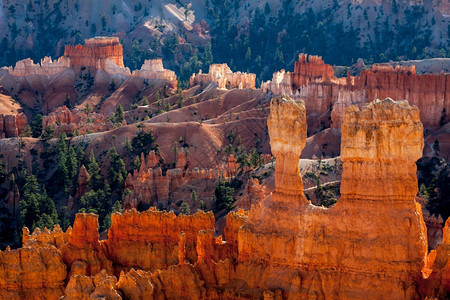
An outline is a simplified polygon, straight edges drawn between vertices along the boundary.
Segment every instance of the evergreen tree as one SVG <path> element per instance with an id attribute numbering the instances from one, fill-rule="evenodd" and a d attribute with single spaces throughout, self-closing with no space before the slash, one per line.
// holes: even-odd
<path id="1" fill-rule="evenodd" d="M 70 145 L 67 155 L 67 162 L 68 174 L 70 182 L 73 187 L 76 183 L 80 167 L 77 155 L 73 147 L 71 146 Z"/>
<path id="2" fill-rule="evenodd" d="M 59 179 L 63 182 L 65 189 L 66 192 L 68 192 L 70 188 L 69 172 L 68 168 L 67 153 L 68 152 L 66 142 L 66 137 L 65 133 L 61 133 L 59 136 L 57 144 L 57 152 L 58 170 L 60 175 Z"/>
<path id="3" fill-rule="evenodd" d="M 184 215 L 189 215 L 190 213 L 190 208 L 188 203 L 187 202 L 183 202 L 180 207 L 181 213 Z"/>
<path id="4" fill-rule="evenodd" d="M 118 104 L 120 105 L 117 105 L 115 110 L 114 119 L 115 123 L 117 123 L 122 124 L 124 120 L 124 113 L 122 105 Z"/>
<path id="5" fill-rule="evenodd" d="M 260 155 L 256 149 L 254 148 L 253 148 L 250 154 L 250 165 L 256 168 L 256 167 L 260 166 Z"/>
<path id="6" fill-rule="evenodd" d="M 191 194 L 191 200 L 194 205 L 195 206 L 197 199 L 197 195 L 195 190 L 193 190 Z"/>
<path id="7" fill-rule="evenodd" d="M 110 160 L 110 167 L 108 171 L 108 180 L 110 184 L 114 189 L 120 191 L 120 193 L 123 189 L 123 185 L 127 175 L 127 173 L 124 162 L 120 156 L 117 152 L 115 147 L 113 147 L 109 150 Z"/>
<path id="8" fill-rule="evenodd" d="M 103 189 L 103 185 L 104 186 L 102 177 L 100 173 L 100 168 L 95 158 L 93 151 L 91 151 L 91 153 L 89 157 L 87 166 L 87 170 L 90 175 L 89 184 L 92 189 L 95 190 Z"/>
<path id="9" fill-rule="evenodd" d="M 208 66 L 208 67 L 212 64 L 213 60 L 213 55 L 212 50 L 211 43 L 208 42 L 205 46 L 203 62 L 205 67 Z"/>
<path id="10" fill-rule="evenodd" d="M 178 108 L 182 108 L 184 105 L 184 98 L 182 92 L 183 91 L 179 88 L 178 87 L 177 94 L 178 94 L 177 103 Z"/>
<path id="11" fill-rule="evenodd" d="M 32 137 L 37 138 L 42 134 L 42 122 L 43 118 L 42 114 L 37 114 L 34 118 L 31 124 Z"/>
<path id="12" fill-rule="evenodd" d="M 35 176 L 31 175 L 28 175 L 23 189 L 23 196 L 19 203 L 20 209 L 20 217 L 21 225 L 28 227 L 32 230 L 36 227 L 45 228 L 43 227 L 52 228 L 58 221 L 58 216 L 54 202 L 47 194 L 46 190 L 40 186 Z"/>
<path id="13" fill-rule="evenodd" d="M 109 90 L 111 93 L 115 91 L 116 85 L 114 81 L 115 80 L 111 80 L 109 86 Z"/>
<path id="14" fill-rule="evenodd" d="M 53 138 L 54 129 L 47 125 L 45 127 L 41 136 L 41 139 L 44 143 L 44 145 L 48 146 L 48 141 Z"/>
<path id="15" fill-rule="evenodd" d="M 139 170 L 140 166 L 141 166 L 141 162 L 139 156 L 136 156 L 134 161 L 133 162 L 133 169 L 135 170 Z"/>

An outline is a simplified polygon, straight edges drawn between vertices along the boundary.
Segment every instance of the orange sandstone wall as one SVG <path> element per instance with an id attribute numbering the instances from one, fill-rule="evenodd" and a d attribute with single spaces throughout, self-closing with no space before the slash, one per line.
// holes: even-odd
<path id="1" fill-rule="evenodd" d="M 178 264 L 178 244 L 180 237 L 180 232 L 184 232 L 185 238 L 186 259 L 191 262 L 195 262 L 197 258 L 196 247 L 197 233 L 201 230 L 214 229 L 214 216 L 211 211 L 207 213 L 199 212 L 194 215 L 181 215 L 177 216 L 172 212 L 167 213 L 158 211 L 153 209 L 140 213 L 133 209 L 122 214 L 115 214 L 111 215 L 112 223 L 108 233 L 108 239 L 103 244 L 106 253 L 115 263 L 120 268 L 122 267 L 126 269 L 133 267 L 149 271 L 166 268 L 171 265 Z"/>
<path id="2" fill-rule="evenodd" d="M 415 162 L 421 155 L 423 145 L 422 128 L 418 108 L 409 106 L 408 101 L 376 100 L 361 108 L 351 107 L 345 111 L 342 129 L 341 158 L 343 162 L 341 197 L 333 207 L 327 208 L 313 206 L 303 195 L 303 186 L 297 163 L 306 140 L 306 114 L 304 102 L 284 96 L 272 99 L 268 124 L 272 150 L 276 158 L 276 190 L 248 212 L 241 211 L 227 215 L 226 241 L 214 236 L 214 214 L 201 212 L 187 216 L 153 210 L 138 213 L 135 209 L 111 216 L 112 224 L 106 241 L 99 241 L 98 217 L 92 214 L 77 214 L 73 227 L 64 232 L 57 226 L 52 230 L 36 230 L 31 234 L 24 228 L 22 249 L 0 251 L 0 299 L 83 299 L 94 298 L 118 299 L 122 297 L 133 299 L 298 299 L 314 298 L 365 299 L 386 299 L 445 298 L 450 291 L 449 220 L 444 229 L 443 242 L 427 256 L 427 235 L 420 206 L 414 199 L 417 189 Z M 154 163 L 154 156 L 148 159 L 149 166 Z"/>
<path id="3" fill-rule="evenodd" d="M 415 161 L 420 158 L 423 145 L 422 129 L 417 108 L 412 108 L 405 102 L 395 102 L 390 99 L 371 103 L 360 111 L 352 107 L 346 113 L 343 126 L 342 155 L 344 166 L 340 201 L 329 209 L 312 206 L 303 196 L 297 163 L 305 138 L 304 109 L 299 109 L 303 104 L 284 98 L 274 98 L 271 104 L 271 113 L 268 122 L 272 148 L 277 159 L 276 174 L 276 191 L 249 212 L 248 220 L 238 232 L 239 260 L 236 276 L 245 280 L 250 286 L 273 290 L 282 289 L 294 298 L 305 298 L 316 294 L 326 298 L 336 296 L 354 299 L 381 298 L 410 299 L 417 294 L 414 281 L 420 273 L 425 261 L 427 248 L 426 231 L 419 205 L 413 200 L 418 188 L 415 172 Z M 299 129 L 296 141 L 286 133 L 294 133 L 297 125 Z M 286 119 L 285 124 L 272 120 Z"/>
<path id="4" fill-rule="evenodd" d="M 425 127 L 439 126 L 444 108 L 448 114 L 450 107 L 450 74 L 426 74 L 422 75 L 416 74 L 415 66 L 398 66 L 394 68 L 390 65 L 374 65 L 371 69 L 362 71 L 360 76 L 353 77 L 349 75 L 345 78 L 336 78 L 331 65 L 325 64 L 321 57 L 299 54 L 299 61 L 295 63 L 294 73 L 282 71 L 274 73 L 272 81 L 262 84 L 262 89 L 278 95 L 286 93 L 293 98 L 304 100 L 308 115 L 313 115 L 315 119 L 327 113 L 324 123 L 331 108 L 332 127 L 337 128 L 341 127 L 345 108 L 353 104 L 360 108 L 366 103 L 389 97 L 395 100 L 407 100 L 412 105 L 419 107 L 421 120 Z M 309 121 L 308 124 L 311 130 L 314 123 Z"/>
<path id="5" fill-rule="evenodd" d="M 5 115 L 1 114 L 0 117 L 0 136 L 1 138 L 16 137 L 20 135 L 24 129 L 27 124 L 27 119 L 25 115 L 26 114 L 20 113 L 16 115 Z"/>
<path id="6" fill-rule="evenodd" d="M 64 56 L 70 58 L 70 66 L 90 66 L 99 69 L 107 69 L 106 60 L 111 59 L 118 67 L 124 68 L 123 59 L 123 47 L 120 43 L 118 37 L 113 38 L 94 38 L 86 40 L 84 45 L 66 46 L 65 49 Z"/>

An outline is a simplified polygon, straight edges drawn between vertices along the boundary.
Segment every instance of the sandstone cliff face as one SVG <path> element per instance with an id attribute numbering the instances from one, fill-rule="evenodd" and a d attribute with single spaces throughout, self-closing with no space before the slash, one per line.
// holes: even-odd
<path id="1" fill-rule="evenodd" d="M 70 66 L 89 66 L 94 67 L 99 70 L 107 70 L 106 60 L 112 60 L 119 68 L 124 68 L 123 59 L 123 48 L 119 41 L 119 37 L 97 37 L 85 40 L 85 45 L 67 46 L 65 47 L 64 56 L 70 58 Z"/>
<path id="2" fill-rule="evenodd" d="M 91 214 L 77 214 L 74 223 L 71 235 L 67 243 L 61 246 L 61 252 L 64 263 L 68 266 L 69 276 L 78 275 L 92 276 L 98 273 L 102 270 L 106 270 L 108 274 L 113 274 L 112 262 L 106 257 L 99 241 L 98 224 L 98 216 Z"/>
<path id="3" fill-rule="evenodd" d="M 19 136 L 22 132 L 27 124 L 27 119 L 25 115 L 26 114 L 20 113 L 16 115 L 5 115 L 1 114 L 0 117 L 0 137 L 6 138 Z"/>
<path id="4" fill-rule="evenodd" d="M 74 225 L 64 233 L 58 226 L 52 230 L 35 230 L 32 235 L 24 228 L 22 249 L 0 251 L 0 298 L 59 299 L 119 298 L 140 299 L 302 299 L 309 298 L 390 299 L 408 299 L 431 297 L 444 297 L 450 292 L 449 221 L 445 225 L 442 243 L 427 256 L 427 233 L 420 206 L 414 199 L 417 189 L 415 162 L 421 155 L 423 144 L 423 127 L 419 119 L 419 110 L 404 101 L 376 100 L 360 109 L 353 107 L 346 109 L 342 128 L 341 158 L 343 162 L 341 196 L 338 202 L 328 209 L 311 205 L 302 194 L 303 186 L 297 163 L 306 140 L 306 117 L 304 102 L 284 96 L 272 99 L 268 123 L 273 153 L 276 158 L 276 190 L 248 212 L 242 210 L 228 214 L 224 240 L 214 236 L 214 214 L 201 212 L 186 216 L 151 209 L 141 213 L 134 210 L 113 214 L 107 240 L 99 241 L 97 216 L 92 214 L 77 214 Z M 157 165 L 156 154 L 142 160 L 145 167 Z M 136 175 L 142 176 L 145 172 L 140 170 Z"/>
<path id="5" fill-rule="evenodd" d="M 42 76 L 54 76 L 62 72 L 69 67 L 76 67 L 87 66 L 106 71 L 112 74 L 116 74 L 130 75 L 129 69 L 125 68 L 123 62 L 123 49 L 118 37 L 98 37 L 85 40 L 85 45 L 79 45 L 73 46 L 69 45 L 65 47 L 64 55 L 57 60 L 53 61 L 50 57 L 45 57 L 40 63 L 36 64 L 30 59 L 21 60 L 17 62 L 14 68 L 10 67 L 4 69 L 10 74 L 16 77 L 23 77 L 35 75 Z"/>
<path id="6" fill-rule="evenodd" d="M 277 168 L 284 168 L 284 173 L 275 171 L 284 177 L 276 179 L 276 191 L 250 211 L 247 222 L 239 231 L 238 241 L 239 249 L 239 262 L 236 276 L 246 279 L 250 286 L 273 289 L 281 289 L 296 297 L 303 298 L 316 294 L 326 298 L 335 295 L 345 298 L 410 298 L 416 294 L 414 283 L 424 264 L 427 248 L 426 231 L 419 205 L 413 200 L 417 190 L 415 162 L 421 155 L 423 144 L 422 129 L 417 108 L 411 108 L 407 103 L 385 100 L 372 102 L 361 111 L 353 107 L 346 111 L 342 133 L 342 146 L 343 174 L 340 199 L 334 207 L 328 209 L 311 206 L 302 195 L 301 180 L 295 179 L 297 164 L 290 162 L 294 167 L 284 167 L 287 162 L 278 166 L 280 156 L 298 160 L 305 134 L 297 134 L 297 140 L 286 134 L 278 134 L 295 127 L 299 119 L 305 119 L 303 110 L 298 110 L 298 104 L 293 101 L 285 101 L 286 109 L 280 110 L 278 102 L 272 102 L 271 115 L 268 122 L 272 148 L 277 159 Z M 260 273 L 254 273 L 250 278 L 243 275 L 264 265 Z M 271 122 L 283 116 L 289 120 L 284 124 Z"/>
<path id="7" fill-rule="evenodd" d="M 112 223 L 108 233 L 108 239 L 103 244 L 106 254 L 118 265 L 125 269 L 133 267 L 142 269 L 148 271 L 153 271 L 166 268 L 171 265 L 178 264 L 178 243 L 180 239 L 180 232 L 184 232 L 185 238 L 186 259 L 191 262 L 195 262 L 197 258 L 196 247 L 197 233 L 201 230 L 214 229 L 214 217 L 212 213 L 199 212 L 194 215 L 181 215 L 177 216 L 172 212 L 167 213 L 156 211 L 156 209 L 151 209 L 141 213 L 134 210 L 127 211 L 122 214 L 115 214 L 111 215 Z"/>
<path id="8" fill-rule="evenodd" d="M 190 79 L 190 86 L 203 83 L 213 82 L 217 84 L 219 88 L 225 88 L 229 89 L 233 88 L 242 89 L 255 89 L 256 74 L 247 73 L 243 73 L 239 72 L 233 73 L 227 64 L 212 64 L 209 68 L 209 74 L 203 74 L 200 70 L 200 74 L 193 74 Z"/>
<path id="9" fill-rule="evenodd" d="M 0 298 L 3 299 L 58 299 L 62 294 L 64 287 L 64 281 L 66 277 L 66 265 L 62 262 L 60 251 L 53 246 L 36 247 L 32 245 L 28 245 L 16 250 L 10 250 L 0 251 Z"/>
<path id="10" fill-rule="evenodd" d="M 239 166 L 236 162 L 236 158 L 231 154 L 227 164 L 214 169 L 200 169 L 197 167 L 187 168 L 188 164 L 185 152 L 181 152 L 177 154 L 176 168 L 167 170 L 164 176 L 159 163 L 160 157 L 156 155 L 154 151 L 151 151 L 146 159 L 142 153 L 141 158 L 141 165 L 138 171 L 136 169 L 133 174 L 128 174 L 125 183 L 125 188 L 132 192 L 125 196 L 123 207 L 127 209 L 142 207 L 146 207 L 162 205 L 166 208 L 169 204 L 169 195 L 174 191 L 181 186 L 186 185 L 195 180 L 203 180 L 220 178 L 228 178 L 235 175 Z"/>
<path id="11" fill-rule="evenodd" d="M 435 250 L 431 251 L 428 257 L 427 265 L 424 271 L 426 279 L 422 283 L 422 298 L 431 295 L 443 299 L 449 296 L 450 290 L 450 222 L 448 219 L 443 230 L 443 237 L 442 244 L 438 245 Z"/>
<path id="12" fill-rule="evenodd" d="M 111 75 L 120 75 L 128 77 L 137 77 L 147 79 L 160 79 L 168 81 L 171 88 L 177 89 L 177 78 L 175 72 L 163 68 L 162 59 L 156 59 L 146 60 L 140 69 L 130 72 L 129 68 L 125 68 L 123 61 L 123 48 L 119 41 L 119 37 L 95 37 L 90 39 L 86 39 L 84 45 L 69 45 L 65 46 L 64 55 L 57 60 L 53 61 L 50 57 L 46 57 L 36 64 L 30 59 L 18 61 L 14 67 L 3 68 L 3 70 L 16 77 L 26 77 L 35 75 L 48 77 L 57 75 L 71 67 L 77 68 L 82 67 L 92 67 L 97 70 L 101 70 Z"/>
<path id="13" fill-rule="evenodd" d="M 22 77 L 34 75 L 43 76 L 52 76 L 56 75 L 60 73 L 70 66 L 70 60 L 65 57 L 62 57 L 55 61 L 54 61 L 49 57 L 44 57 L 40 63 L 35 64 L 31 59 L 27 59 L 23 60 L 17 62 L 14 68 L 10 67 L 6 69 L 8 73 L 14 76 L 18 77 Z"/>
<path id="14" fill-rule="evenodd" d="M 416 74 L 415 66 L 398 66 L 394 68 L 390 65 L 374 65 L 370 70 L 362 70 L 361 75 L 354 77 L 349 75 L 345 78 L 336 78 L 331 65 L 326 65 L 320 57 L 300 54 L 299 61 L 295 63 L 294 73 L 282 71 L 274 73 L 272 81 L 262 84 L 262 90 L 270 91 L 276 95 L 285 94 L 297 99 L 304 99 L 308 115 L 312 115 L 316 118 L 325 114 L 327 118 L 331 108 L 332 127 L 339 128 L 342 124 L 344 110 L 351 105 L 356 105 L 360 108 L 366 103 L 389 97 L 395 100 L 407 100 L 412 105 L 416 105 L 420 110 L 421 120 L 425 127 L 439 126 L 444 109 L 448 112 L 450 108 L 450 74 L 426 74 L 422 75 Z M 319 126 L 311 121 L 307 121 L 310 129 Z M 325 117 L 322 121 L 326 123 Z"/>

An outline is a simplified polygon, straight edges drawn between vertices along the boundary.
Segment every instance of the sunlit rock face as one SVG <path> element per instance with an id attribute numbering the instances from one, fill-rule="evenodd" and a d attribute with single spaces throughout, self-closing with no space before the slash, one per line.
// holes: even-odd
<path id="1" fill-rule="evenodd" d="M 85 40 L 85 45 L 66 46 L 65 48 L 64 57 L 70 58 L 70 66 L 90 66 L 98 69 L 105 70 L 107 69 L 107 60 L 110 60 L 116 64 L 119 68 L 124 68 L 123 57 L 123 48 L 119 41 L 119 37 L 97 37 Z"/>
<path id="2" fill-rule="evenodd" d="M 303 186 L 297 165 L 306 139 L 306 119 L 304 102 L 281 96 L 272 99 L 268 126 L 273 154 L 276 158 L 276 190 L 249 210 L 228 213 L 224 238 L 215 236 L 213 212 L 182 215 L 150 209 L 142 213 L 132 210 L 113 214 L 107 240 L 99 241 L 98 215 L 77 213 L 73 227 L 64 232 L 56 225 L 53 231 L 36 229 L 32 234 L 25 227 L 23 231 L 23 248 L 0 251 L 0 299 L 87 299 L 91 298 L 126 299 L 303 299 L 309 298 L 354 299 L 390 299 L 445 298 L 450 291 L 449 220 L 445 225 L 442 243 L 427 255 L 427 233 L 420 206 L 415 200 L 417 182 L 415 162 L 421 155 L 423 145 L 422 128 L 418 109 L 406 101 L 376 100 L 360 109 L 353 106 L 345 110 L 342 127 L 341 158 L 343 162 L 341 197 L 335 205 L 329 208 L 313 206 L 303 195 Z M 157 158 L 150 154 L 145 164 L 153 167 Z"/>
<path id="3" fill-rule="evenodd" d="M 335 206 L 328 209 L 312 206 L 302 195 L 301 180 L 277 178 L 275 192 L 250 211 L 247 222 L 240 228 L 238 238 L 239 256 L 238 275 L 245 279 L 250 286 L 288 291 L 289 295 L 302 298 L 314 295 L 326 297 L 359 298 L 394 298 L 401 299 L 413 297 L 416 293 L 414 281 L 423 267 L 427 249 L 426 231 L 419 205 L 413 200 L 417 190 L 415 161 L 420 158 L 423 145 L 422 129 L 417 108 L 409 106 L 406 101 L 397 102 L 387 99 L 382 101 L 375 101 L 360 110 L 352 106 L 345 112 L 342 133 L 342 145 L 343 175 L 340 201 Z M 276 177 L 291 175 L 293 179 L 297 173 L 297 163 L 306 134 L 282 128 L 302 128 L 300 119 L 305 119 L 304 112 L 296 101 L 289 100 L 284 96 L 283 113 L 279 114 L 280 99 L 273 99 L 268 123 L 272 149 L 277 161 Z M 284 117 L 284 123 L 271 121 Z M 277 166 L 281 157 L 281 166 Z M 280 173 L 277 168 L 284 168 Z"/>
<path id="4" fill-rule="evenodd" d="M 209 66 L 209 71 L 207 74 L 203 74 L 200 70 L 200 74 L 193 74 L 190 79 L 190 85 L 192 86 L 204 83 L 213 82 L 217 84 L 219 88 L 225 88 L 232 89 L 230 88 L 245 89 L 255 89 L 256 74 L 250 73 L 232 72 L 227 64 L 213 64 Z"/>

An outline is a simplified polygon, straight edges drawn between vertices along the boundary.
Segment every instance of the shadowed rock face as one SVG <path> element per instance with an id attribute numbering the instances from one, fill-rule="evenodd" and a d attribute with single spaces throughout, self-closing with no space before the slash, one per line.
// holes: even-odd
<path id="1" fill-rule="evenodd" d="M 221 237 L 213 237 L 214 218 L 212 213 L 199 212 L 191 216 L 177 216 L 172 212 L 158 212 L 154 208 L 140 214 L 134 210 L 112 215 L 112 224 L 106 241 L 99 241 L 97 216 L 90 214 L 78 214 L 73 228 L 64 233 L 56 226 L 53 232 L 36 230 L 32 235 L 24 229 L 24 248 L 0 252 L 0 297 L 31 298 L 45 295 L 47 299 L 98 296 L 120 299 L 121 295 L 131 299 L 180 299 L 253 299 L 257 298 L 278 299 L 303 299 L 311 297 L 339 299 L 407 299 L 443 296 L 450 291 L 448 254 L 449 248 L 448 221 L 444 230 L 443 242 L 427 256 L 427 234 L 420 207 L 414 200 L 417 189 L 415 162 L 420 156 L 423 145 L 422 128 L 417 107 L 410 107 L 407 101 L 377 100 L 360 109 L 352 106 L 345 111 L 342 129 L 342 150 L 343 172 L 341 197 L 337 203 L 328 209 L 311 205 L 304 197 L 297 163 L 306 140 L 306 121 L 304 103 L 284 96 L 272 99 L 268 124 L 272 150 L 276 158 L 276 191 L 248 211 L 228 214 L 224 242 Z"/>

